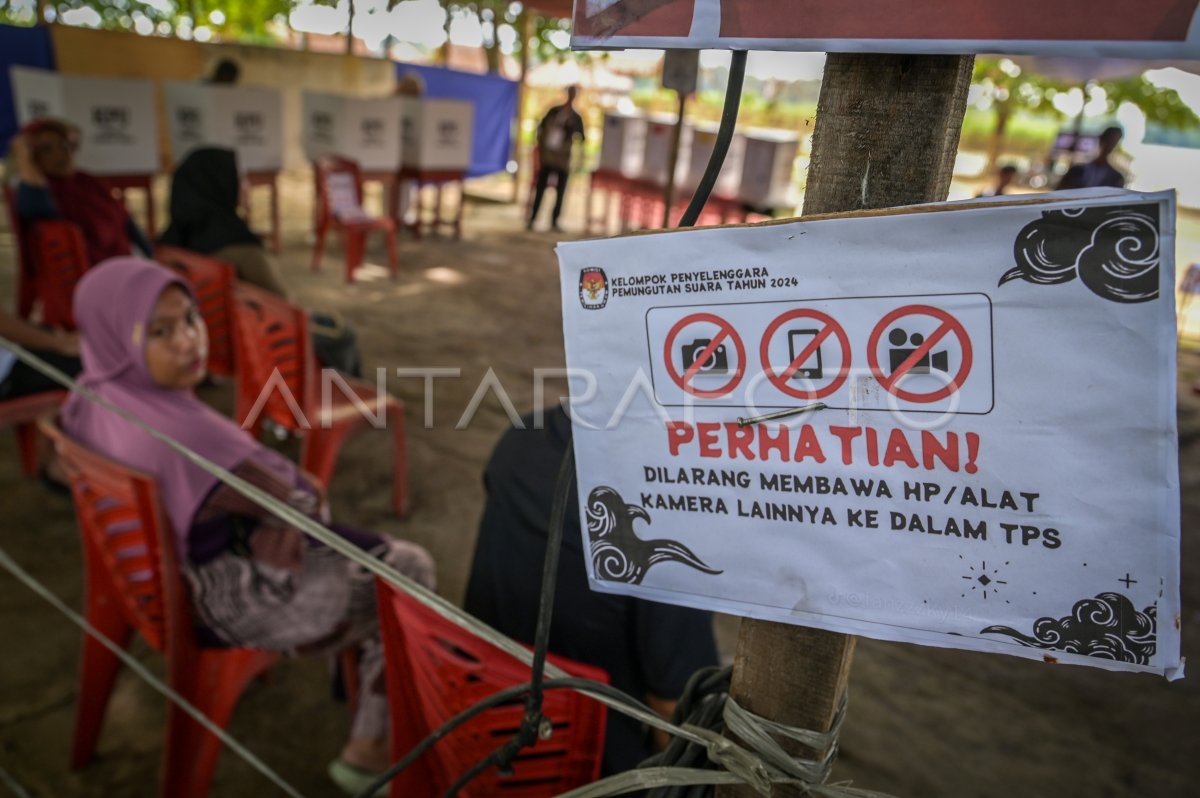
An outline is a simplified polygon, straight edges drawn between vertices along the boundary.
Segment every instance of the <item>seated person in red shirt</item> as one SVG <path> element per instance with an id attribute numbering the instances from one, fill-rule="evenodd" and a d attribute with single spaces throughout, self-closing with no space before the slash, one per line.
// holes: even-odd
<path id="1" fill-rule="evenodd" d="M 567 508 L 549 647 L 549 652 L 606 669 L 614 686 L 643 701 L 669 719 L 689 677 L 698 670 L 718 663 L 711 613 L 590 590 L 586 574 L 577 495 L 573 491 Z M 534 638 L 552 498 L 560 463 L 571 433 L 569 416 L 560 407 L 546 411 L 544 429 L 535 429 L 531 415 L 523 419 L 525 429 L 512 429 L 503 436 L 485 469 L 484 480 L 488 495 L 465 599 L 465 610 L 512 638 L 530 644 Z M 634 768 L 667 741 L 624 714 L 609 712 L 601 773 L 608 775 Z"/>
<path id="2" fill-rule="evenodd" d="M 80 227 L 85 240 L 91 266 L 110 257 L 152 253 L 148 239 L 130 218 L 125 209 L 99 179 L 76 168 L 74 160 L 76 145 L 72 128 L 58 120 L 40 119 L 27 124 L 13 139 L 10 146 L 11 165 L 10 172 L 17 177 L 16 197 L 17 215 L 24 221 L 56 218 L 73 222 Z"/>

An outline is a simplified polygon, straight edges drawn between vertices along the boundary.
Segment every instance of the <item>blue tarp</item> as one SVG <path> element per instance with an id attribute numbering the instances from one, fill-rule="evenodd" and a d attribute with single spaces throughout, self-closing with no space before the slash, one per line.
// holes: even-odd
<path id="1" fill-rule="evenodd" d="M 17 130 L 16 114 L 8 68 L 14 65 L 19 65 L 50 69 L 55 67 L 50 30 L 46 26 L 24 27 L 0 25 L 0 156 L 6 156 L 10 140 Z"/>
<path id="2" fill-rule="evenodd" d="M 473 177 L 506 170 L 510 155 L 512 125 L 516 110 L 518 83 L 495 75 L 483 75 L 436 67 L 398 63 L 396 73 L 398 79 L 407 73 L 414 72 L 420 75 L 425 85 L 424 97 L 469 100 L 474 106 L 474 126 L 472 160 L 468 175 Z"/>

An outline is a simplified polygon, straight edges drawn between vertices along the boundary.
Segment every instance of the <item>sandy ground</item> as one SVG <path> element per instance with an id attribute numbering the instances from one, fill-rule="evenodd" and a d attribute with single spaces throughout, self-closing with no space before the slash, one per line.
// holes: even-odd
<path id="1" fill-rule="evenodd" d="M 284 271 L 290 288 L 308 307 L 338 309 L 358 327 L 368 369 L 425 366 L 459 368 L 462 376 L 437 380 L 428 406 L 420 379 L 388 379 L 388 389 L 408 402 L 409 456 L 415 502 L 410 520 L 402 523 L 388 516 L 386 436 L 364 435 L 346 447 L 332 491 L 335 514 L 346 522 L 377 528 L 425 544 L 438 560 L 442 593 L 460 601 L 483 497 L 479 475 L 489 451 L 508 422 L 497 396 L 490 394 L 462 430 L 457 427 L 483 375 L 492 368 L 516 409 L 533 407 L 535 369 L 563 366 L 557 272 L 550 234 L 523 232 L 517 207 L 471 203 L 461 243 L 439 238 L 403 243 L 401 277 L 395 284 L 371 268 L 353 285 L 343 284 L 338 258 L 326 257 L 321 273 L 309 273 L 306 237 L 308 183 L 300 175 L 286 182 Z M 1183 796 L 1196 794 L 1200 760 L 1196 755 L 1200 692 L 1196 676 L 1171 684 L 1158 678 L 862 640 L 853 666 L 851 707 L 835 777 L 901 796 Z M 127 672 L 118 683 L 94 763 L 80 772 L 67 771 L 80 634 L 66 619 L 8 576 L 0 575 L 0 780 L 35 796 L 149 796 L 155 791 L 163 718 L 163 699 Z M 328 675 L 321 661 L 289 661 L 276 668 L 269 682 L 252 686 L 242 699 L 229 730 L 308 796 L 336 795 L 323 773 L 347 728 L 346 714 L 329 700 Z M 0 546 L 72 607 L 81 604 L 81 562 L 71 503 L 19 477 L 11 434 L 0 433 Z M 1180 357 L 1181 480 L 1185 537 L 1183 553 L 1184 654 L 1198 657 L 1198 552 L 1189 534 L 1200 512 L 1200 401 L 1187 388 L 1200 374 L 1200 353 Z M 221 757 L 213 793 L 217 796 L 271 795 L 271 785 L 228 752 Z M 10 240 L 0 240 L 0 300 L 8 304 L 13 257 Z M 731 653 L 737 620 L 722 617 L 718 623 L 722 649 Z M 1196 219 L 1189 217 L 1185 260 L 1200 260 Z M 153 669 L 161 671 L 160 658 L 138 642 L 132 651 Z M 232 404 L 227 386 L 205 392 L 220 407 Z M 551 381 L 550 401 L 563 386 Z"/>

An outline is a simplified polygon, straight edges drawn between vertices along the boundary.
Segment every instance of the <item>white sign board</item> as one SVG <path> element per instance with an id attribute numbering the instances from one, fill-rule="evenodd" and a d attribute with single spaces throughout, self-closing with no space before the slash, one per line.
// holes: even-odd
<path id="1" fill-rule="evenodd" d="M 75 159 L 79 168 L 97 175 L 155 174 L 159 168 L 159 147 L 153 83 L 145 80 L 81 77 L 22 67 L 14 67 L 10 70 L 19 125 L 23 125 L 35 118 L 49 116 L 68 122 L 79 129 L 80 147 Z"/>
<path id="2" fill-rule="evenodd" d="M 426 171 L 464 172 L 470 167 L 473 143 L 473 126 L 474 106 L 469 102 L 460 100 L 405 98 L 403 104 L 402 135 L 405 167 Z"/>
<path id="3" fill-rule="evenodd" d="M 715 228 L 560 244 L 558 248 L 580 503 L 593 589 L 871 637 L 1179 677 L 1179 488 L 1175 415 L 1174 196 L 1112 190 L 1087 191 L 745 227 Z M 767 414 L 817 406 L 805 413 L 741 423 Z"/>
<path id="4" fill-rule="evenodd" d="M 355 160 L 364 171 L 394 171 L 399 169 L 402 161 L 401 123 L 402 99 L 397 97 L 375 98 L 359 98 L 313 92 L 303 92 L 303 138 L 306 156 L 312 161 L 326 154 L 335 154 Z"/>
<path id="5" fill-rule="evenodd" d="M 168 130 L 173 162 L 179 164 L 193 148 L 205 146 L 223 147 L 237 151 L 239 167 L 246 172 L 273 172 L 282 169 L 282 109 L 280 93 L 271 89 L 222 86 L 185 82 L 166 82 L 165 90 Z"/>
<path id="6" fill-rule="evenodd" d="M 1048 3 L 1043 0 L 940 0 L 788 0 L 785 5 L 776 0 L 577 0 L 574 4 L 572 48 L 610 48 L 792 50 L 823 52 L 986 53 L 1039 54 L 1126 58 L 1200 59 L 1200 0 L 1062 0 Z"/>

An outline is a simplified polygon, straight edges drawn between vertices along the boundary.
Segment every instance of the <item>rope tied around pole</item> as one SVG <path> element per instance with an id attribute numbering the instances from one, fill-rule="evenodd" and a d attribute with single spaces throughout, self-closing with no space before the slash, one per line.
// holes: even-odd
<path id="1" fill-rule="evenodd" d="M 849 694 L 844 693 L 829 732 L 821 732 L 789 726 L 759 716 L 742 707 L 731 695 L 726 698 L 723 715 L 727 729 L 752 749 L 764 762 L 803 783 L 817 785 L 824 784 L 837 756 L 840 731 L 844 721 Z M 788 754 L 773 736 L 790 739 L 821 753 L 820 759 L 799 758 Z M 760 789 L 761 794 L 770 794 Z"/>

